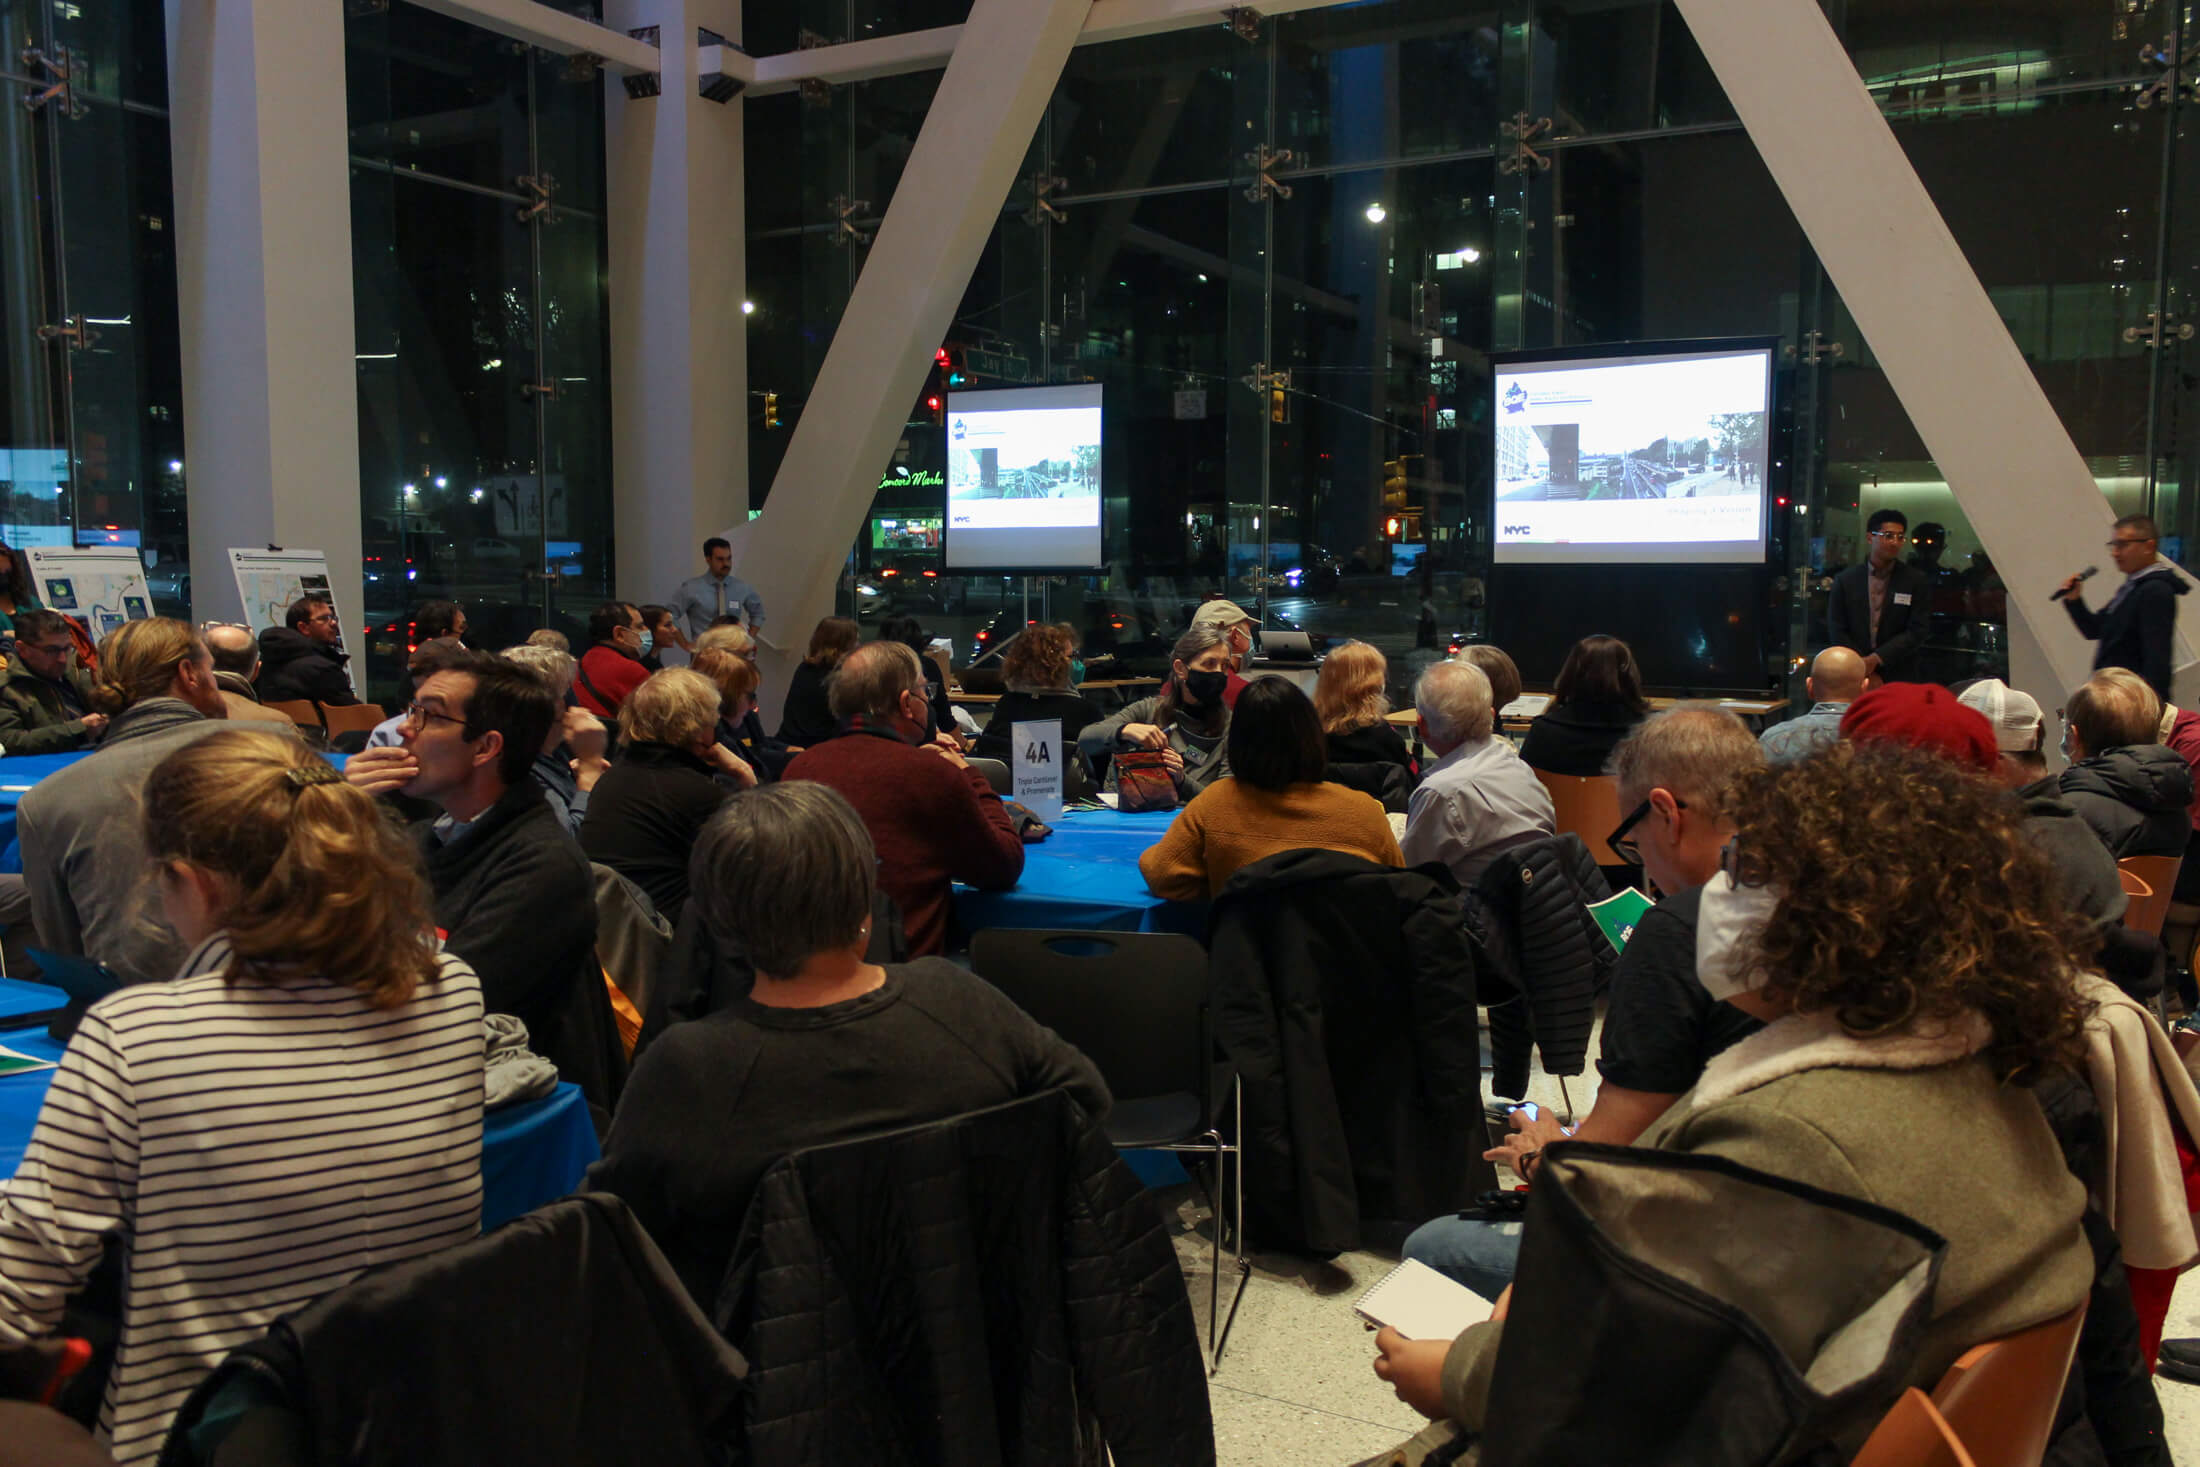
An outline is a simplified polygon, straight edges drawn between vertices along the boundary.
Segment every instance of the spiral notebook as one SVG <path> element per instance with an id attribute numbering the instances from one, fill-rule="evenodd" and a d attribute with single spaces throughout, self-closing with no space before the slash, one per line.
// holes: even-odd
<path id="1" fill-rule="evenodd" d="M 1355 1313 L 1372 1327 L 1393 1327 L 1410 1340 L 1448 1340 L 1490 1317 L 1494 1303 L 1425 1264 L 1410 1259 L 1401 1263 L 1362 1297 L 1355 1306 Z"/>

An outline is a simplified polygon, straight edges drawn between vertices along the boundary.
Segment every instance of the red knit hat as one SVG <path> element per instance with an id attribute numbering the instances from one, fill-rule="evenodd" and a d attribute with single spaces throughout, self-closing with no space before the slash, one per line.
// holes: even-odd
<path id="1" fill-rule="evenodd" d="M 1980 772 L 1995 770 L 2000 759 L 1993 727 L 1983 715 L 1961 703 L 1948 689 L 1936 684 L 1896 682 L 1868 692 L 1850 704 L 1839 725 L 1840 735 L 1858 744 L 1883 743 L 1926 749 Z"/>

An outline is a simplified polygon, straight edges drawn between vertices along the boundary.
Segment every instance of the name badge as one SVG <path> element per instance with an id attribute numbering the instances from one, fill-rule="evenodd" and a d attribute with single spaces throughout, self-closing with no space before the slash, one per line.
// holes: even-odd
<path id="1" fill-rule="evenodd" d="M 1906 606 L 1912 604 L 1912 593 L 1895 593 L 1893 597 L 1894 604 Z"/>

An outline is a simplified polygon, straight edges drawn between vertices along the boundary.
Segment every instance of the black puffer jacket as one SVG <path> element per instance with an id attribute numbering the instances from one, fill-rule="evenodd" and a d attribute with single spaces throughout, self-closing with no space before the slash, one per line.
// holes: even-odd
<path id="1" fill-rule="evenodd" d="M 345 670 L 349 655 L 332 646 L 317 642 L 286 626 L 264 629 L 259 636 L 261 665 L 255 685 L 261 702 L 309 700 L 332 706 L 349 706 L 359 703 Z"/>
<path id="2" fill-rule="evenodd" d="M 1055 1090 L 951 1120 L 795 1154 L 774 1165 L 757 1190 L 713 1315 L 719 1330 L 748 1357 L 746 1461 L 756 1467 L 809 1467 L 814 1464 L 1100 1467 L 1212 1467 L 1214 1449 L 1203 1363 L 1177 1258 L 1149 1195 L 1063 1092 Z"/>
<path id="3" fill-rule="evenodd" d="M 1211 1000 L 1215 1035 L 1244 1082 L 1244 1155 L 1248 1233 L 1265 1245 L 1321 1255 L 1394 1242 L 1427 1218 L 1462 1207 L 1496 1182 L 1483 1158 L 1476 972 L 1456 883 L 1440 865 L 1402 871 L 1335 851 L 1285 851 L 1239 870 L 1216 897 L 1209 922 Z"/>
<path id="4" fill-rule="evenodd" d="M 2192 771 L 2180 755 L 2160 743 L 2113 748 L 2081 760 L 2062 772 L 2059 791 L 2103 842 L 2113 857 L 2156 856 L 2183 857 L 2191 830 L 2189 810 L 2193 792 Z"/>
<path id="5" fill-rule="evenodd" d="M 1538 840 L 1504 851 L 1478 878 L 1469 917 L 1483 945 L 1484 969 L 1511 987 L 1516 997 L 1504 999 L 1493 982 L 1489 991 L 1493 1090 L 1501 1096 L 1519 1097 L 1526 1093 L 1533 1044 L 1549 1074 L 1567 1076 L 1583 1073 L 1597 998 L 1604 990 L 1618 955 L 1585 908 L 1612 893 L 1579 836 L 1568 834 Z"/>

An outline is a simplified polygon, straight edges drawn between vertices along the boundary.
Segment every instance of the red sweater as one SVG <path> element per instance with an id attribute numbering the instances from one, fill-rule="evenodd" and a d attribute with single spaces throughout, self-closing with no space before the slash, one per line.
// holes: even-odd
<path id="1" fill-rule="evenodd" d="M 940 756 L 890 738 L 850 732 L 809 749 L 790 762 L 782 777 L 822 782 L 846 797 L 863 819 L 878 853 L 880 886 L 901 910 L 913 957 L 946 952 L 954 881 L 988 889 L 1013 888 L 1023 869 L 1025 851 L 1002 804 L 977 770 L 955 768 Z"/>
<path id="2" fill-rule="evenodd" d="M 638 659 L 628 656 L 611 645 L 599 643 L 588 648 L 579 661 L 587 680 L 576 675 L 573 691 L 581 705 L 602 717 L 614 717 L 626 699 L 650 674 Z M 591 682 L 601 695 L 591 690 Z"/>

